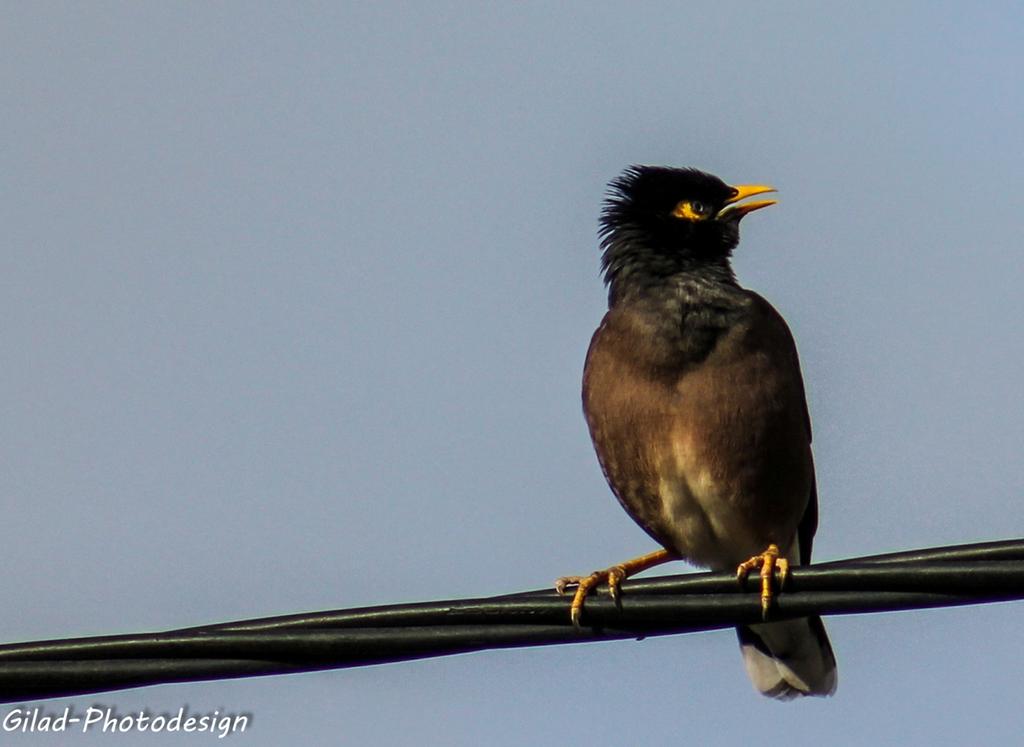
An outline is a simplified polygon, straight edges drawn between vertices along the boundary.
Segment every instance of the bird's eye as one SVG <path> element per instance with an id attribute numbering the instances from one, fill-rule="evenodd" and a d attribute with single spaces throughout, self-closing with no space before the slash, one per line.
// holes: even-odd
<path id="1" fill-rule="evenodd" d="M 678 203 L 672 213 L 674 217 L 690 221 L 701 221 L 707 219 L 710 213 L 710 207 L 708 204 L 698 200 L 687 200 Z"/>

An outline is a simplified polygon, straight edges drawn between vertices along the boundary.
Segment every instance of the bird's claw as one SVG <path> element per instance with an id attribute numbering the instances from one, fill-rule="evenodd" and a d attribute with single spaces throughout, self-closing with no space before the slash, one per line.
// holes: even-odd
<path id="1" fill-rule="evenodd" d="M 555 583 L 555 590 L 561 595 L 565 595 L 569 587 L 575 586 L 576 588 L 570 608 L 570 616 L 573 627 L 581 628 L 581 618 L 584 602 L 587 595 L 602 582 L 607 581 L 611 584 L 610 569 L 605 571 L 596 571 L 587 576 L 568 576 L 557 579 Z M 613 598 L 617 598 L 617 589 L 612 593 Z M 621 582 L 621 578 L 616 582 L 616 586 Z"/>
<path id="2" fill-rule="evenodd" d="M 620 595 L 622 582 L 627 576 L 627 570 L 620 565 L 616 565 L 604 571 L 609 589 L 609 593 L 611 598 L 617 607 L 621 607 Z"/>
<path id="3" fill-rule="evenodd" d="M 581 581 L 583 577 L 579 576 L 565 576 L 557 579 L 554 584 L 556 592 L 560 595 L 565 596 L 568 587 L 578 585 Z"/>
<path id="4" fill-rule="evenodd" d="M 621 584 L 628 577 L 659 564 L 679 557 L 665 549 L 661 549 L 613 566 L 607 569 L 593 572 L 587 576 L 565 576 L 556 580 L 555 589 L 560 595 L 564 595 L 569 587 L 576 586 L 570 609 L 572 624 L 579 629 L 585 597 L 601 583 L 607 583 L 610 595 L 617 607 L 620 606 Z"/>
<path id="5" fill-rule="evenodd" d="M 594 572 L 586 576 L 567 576 L 557 579 L 555 583 L 555 589 L 558 594 L 565 595 L 569 587 L 576 587 L 570 609 L 571 623 L 577 628 L 581 627 L 581 616 L 585 599 L 591 591 L 602 583 L 607 583 L 610 596 L 617 606 L 621 606 L 621 584 L 628 574 L 627 570 L 621 565 L 617 565 L 604 570 Z"/>
<path id="6" fill-rule="evenodd" d="M 790 565 L 788 560 L 780 555 L 779 547 L 772 542 L 763 553 L 752 557 L 739 565 L 736 572 L 737 580 L 741 583 L 745 580 L 750 571 L 756 568 L 760 568 L 761 588 L 761 601 L 762 619 L 766 620 L 774 595 L 772 587 L 772 581 L 775 571 L 778 570 L 778 592 L 783 589 L 790 575 Z"/>

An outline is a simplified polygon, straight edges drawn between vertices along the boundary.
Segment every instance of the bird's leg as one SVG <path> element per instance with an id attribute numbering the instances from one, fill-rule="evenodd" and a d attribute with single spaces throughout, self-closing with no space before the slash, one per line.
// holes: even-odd
<path id="1" fill-rule="evenodd" d="M 641 556 L 634 558 L 600 571 L 596 571 L 587 576 L 568 576 L 559 578 L 555 583 L 557 593 L 565 595 L 567 587 L 573 586 L 577 587 L 569 610 L 573 626 L 580 627 L 580 620 L 585 598 L 594 588 L 603 582 L 607 582 L 611 598 L 618 604 L 621 582 L 630 576 L 655 566 L 679 558 L 664 548 Z"/>
<path id="2" fill-rule="evenodd" d="M 764 552 L 745 561 L 738 566 L 736 571 L 737 579 L 741 584 L 751 570 L 760 567 L 762 619 L 766 619 L 773 598 L 772 581 L 774 571 L 778 568 L 779 576 L 778 588 L 781 592 L 790 573 L 789 562 L 786 558 L 780 556 L 780 551 L 777 545 L 773 543 L 768 546 Z"/>

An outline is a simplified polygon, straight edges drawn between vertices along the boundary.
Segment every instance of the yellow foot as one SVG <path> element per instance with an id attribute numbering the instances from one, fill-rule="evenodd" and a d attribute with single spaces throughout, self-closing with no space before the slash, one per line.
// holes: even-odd
<path id="1" fill-rule="evenodd" d="M 764 552 L 749 559 L 738 566 L 736 574 L 738 581 L 743 582 L 751 570 L 760 567 L 762 619 L 766 619 L 773 597 L 772 580 L 775 569 L 778 569 L 779 575 L 778 591 L 782 590 L 790 574 L 789 560 L 781 556 L 778 546 L 773 543 L 768 546 Z"/>
<path id="2" fill-rule="evenodd" d="M 676 559 L 677 556 L 664 549 L 663 549 L 632 559 L 600 571 L 596 571 L 587 576 L 568 576 L 559 578 L 555 583 L 555 588 L 558 593 L 564 595 L 569 587 L 576 586 L 570 609 L 570 616 L 573 625 L 579 628 L 585 597 L 601 583 L 608 583 L 610 596 L 617 604 L 619 600 L 621 582 L 630 576 L 657 565 Z"/>

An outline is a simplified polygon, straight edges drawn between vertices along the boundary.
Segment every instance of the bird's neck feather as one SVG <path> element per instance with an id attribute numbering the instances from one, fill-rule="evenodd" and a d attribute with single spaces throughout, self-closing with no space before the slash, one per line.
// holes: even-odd
<path id="1" fill-rule="evenodd" d="M 736 283 L 730 272 L 727 279 L 704 272 L 691 273 L 681 272 L 655 283 L 643 284 L 632 283 L 617 297 L 612 287 L 611 313 L 625 314 L 642 331 L 649 354 L 665 365 L 680 366 L 696 364 L 711 353 L 721 336 L 750 312 L 750 294 Z"/>
<path id="2" fill-rule="evenodd" d="M 684 298 L 692 297 L 695 303 L 702 303 L 714 288 L 738 288 L 730 261 L 730 251 L 727 247 L 717 256 L 699 256 L 680 248 L 676 250 L 653 248 L 650 244 L 627 232 L 614 233 L 605 243 L 602 264 L 605 281 L 609 287 L 609 307 L 622 300 L 665 295 Z"/>

